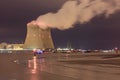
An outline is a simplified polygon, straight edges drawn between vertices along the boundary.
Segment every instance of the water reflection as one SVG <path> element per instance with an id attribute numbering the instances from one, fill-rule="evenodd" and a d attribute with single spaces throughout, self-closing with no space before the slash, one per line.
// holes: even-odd
<path id="1" fill-rule="evenodd" d="M 30 73 L 35 74 L 36 74 L 38 70 L 42 71 L 46 70 L 46 66 L 45 59 L 43 58 L 37 59 L 37 57 L 35 55 L 32 60 L 28 60 L 28 68 L 30 69 Z"/>
<path id="2" fill-rule="evenodd" d="M 34 74 L 38 71 L 36 70 L 37 68 L 36 57 L 35 55 L 33 58 L 33 66 L 32 73 Z"/>
<path id="3" fill-rule="evenodd" d="M 32 69 L 31 70 L 30 73 L 34 74 L 37 73 L 37 59 L 35 55 L 33 58 L 33 60 L 28 60 L 28 67 Z"/>
<path id="4" fill-rule="evenodd" d="M 38 80 L 37 65 L 37 57 L 35 55 L 32 60 L 28 60 L 28 67 L 30 70 L 29 69 L 30 74 L 33 74 L 30 76 L 30 80 Z"/>

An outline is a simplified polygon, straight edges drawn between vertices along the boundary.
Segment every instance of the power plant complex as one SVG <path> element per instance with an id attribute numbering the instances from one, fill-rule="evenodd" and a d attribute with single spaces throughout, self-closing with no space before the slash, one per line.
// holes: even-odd
<path id="1" fill-rule="evenodd" d="M 47 48 L 52 49 L 54 48 L 54 46 L 51 34 L 51 29 L 47 28 L 48 29 L 44 29 L 40 28 L 37 24 L 30 24 L 28 25 L 27 26 L 27 32 L 25 42 L 22 44 L 10 44 L 4 43 L 4 42 L 0 44 L 0 49 L 49 49 Z"/>
<path id="2" fill-rule="evenodd" d="M 54 48 L 54 46 L 53 41 L 51 35 L 51 31 L 48 27 L 48 29 L 42 29 L 36 24 L 31 24 L 27 25 L 27 33 L 25 41 L 23 48 L 27 49 L 31 49 L 36 48 L 41 49 Z"/>

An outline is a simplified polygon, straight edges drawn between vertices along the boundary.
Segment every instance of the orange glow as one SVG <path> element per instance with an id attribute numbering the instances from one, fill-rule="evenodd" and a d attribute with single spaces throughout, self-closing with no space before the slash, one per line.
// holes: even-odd
<path id="1" fill-rule="evenodd" d="M 45 26 L 43 27 L 48 26 L 43 22 L 38 22 L 40 23 L 36 23 L 40 26 Z"/>
<path id="2" fill-rule="evenodd" d="M 35 21 L 32 21 L 26 25 L 32 25 L 30 24 L 34 25 L 37 25 L 45 27 L 47 26 L 44 22 L 40 21 L 42 22 L 38 22 L 34 20 Z"/>
<path id="3" fill-rule="evenodd" d="M 34 56 L 33 59 L 33 67 L 32 72 L 34 75 L 37 71 L 36 68 L 37 70 L 36 58 L 36 56 Z"/>
<path id="4" fill-rule="evenodd" d="M 29 60 L 28 63 L 28 67 L 31 68 L 32 68 L 30 72 L 33 74 L 37 73 L 37 59 L 35 55 L 33 58 L 33 60 Z"/>
<path id="5" fill-rule="evenodd" d="M 32 24 L 33 25 L 37 25 L 37 22 L 35 20 L 27 24 L 28 26 Z"/>
<path id="6" fill-rule="evenodd" d="M 26 25 L 28 26 L 32 25 L 36 25 L 43 29 L 47 29 L 48 28 L 48 24 L 45 23 L 41 21 L 39 21 L 39 22 L 34 20 L 30 22 Z"/>
<path id="7" fill-rule="evenodd" d="M 36 69 L 37 69 L 36 58 L 36 56 L 34 56 L 33 59 L 33 68 Z"/>

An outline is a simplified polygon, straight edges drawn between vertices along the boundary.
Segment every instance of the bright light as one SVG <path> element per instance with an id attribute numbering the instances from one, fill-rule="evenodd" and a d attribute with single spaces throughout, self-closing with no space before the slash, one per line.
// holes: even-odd
<path id="1" fill-rule="evenodd" d="M 33 49 L 34 53 L 37 49 Z"/>
<path id="2" fill-rule="evenodd" d="M 57 48 L 57 50 L 63 50 L 61 48 Z"/>
<path id="3" fill-rule="evenodd" d="M 57 48 L 57 50 L 64 50 L 65 51 L 69 50 L 73 50 L 75 49 L 63 48 Z"/>

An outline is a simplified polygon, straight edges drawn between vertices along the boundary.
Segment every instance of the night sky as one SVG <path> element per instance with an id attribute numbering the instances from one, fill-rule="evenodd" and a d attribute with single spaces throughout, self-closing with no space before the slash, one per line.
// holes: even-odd
<path id="1" fill-rule="evenodd" d="M 106 19 L 104 15 L 100 15 L 94 18 L 89 22 L 84 24 L 76 23 L 73 28 L 66 30 L 61 31 L 56 29 L 53 29 L 52 31 L 52 35 L 54 43 L 56 48 L 61 47 L 67 47 L 68 43 L 69 45 L 70 43 L 73 48 L 90 49 L 111 49 L 115 47 L 119 47 L 120 49 L 120 12 L 116 12 L 118 13 L 114 14 L 107 18 Z M 4 42 L 11 43 L 23 43 L 25 39 L 27 30 L 26 27 L 27 23 L 31 21 L 36 19 L 39 16 L 45 14 L 49 12 L 55 12 L 59 9 L 60 9 L 63 4 L 64 4 L 66 0 L 1 0 L 0 3 L 0 43 Z"/>

